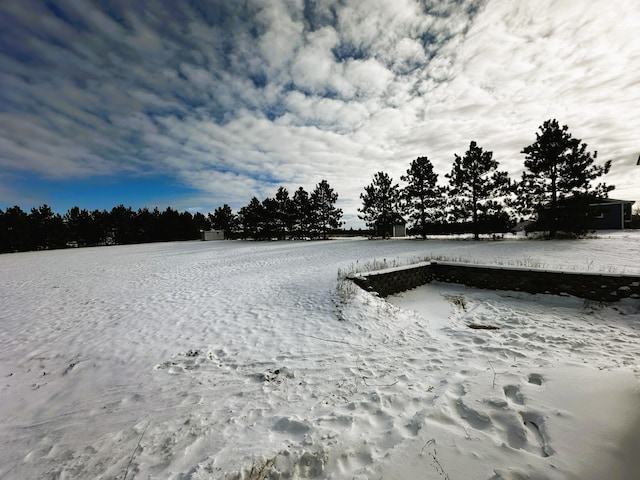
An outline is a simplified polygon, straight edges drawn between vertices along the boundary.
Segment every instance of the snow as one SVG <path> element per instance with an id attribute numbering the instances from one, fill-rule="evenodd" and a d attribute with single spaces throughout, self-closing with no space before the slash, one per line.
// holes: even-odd
<path id="1" fill-rule="evenodd" d="M 487 264 L 614 273 L 640 273 L 640 233 L 611 232 L 592 239 L 569 241 L 366 240 L 357 239 L 316 242 L 183 242 L 0 255 L 0 478 L 191 479 L 276 478 L 351 478 L 632 479 L 640 469 L 636 453 L 640 438 L 640 305 L 636 299 L 605 305 L 576 298 L 488 291 L 447 284 L 430 284 L 383 300 L 337 278 L 338 274 L 375 261 L 395 266 L 431 257 Z M 497 330 L 471 329 L 469 325 L 497 326 Z"/>

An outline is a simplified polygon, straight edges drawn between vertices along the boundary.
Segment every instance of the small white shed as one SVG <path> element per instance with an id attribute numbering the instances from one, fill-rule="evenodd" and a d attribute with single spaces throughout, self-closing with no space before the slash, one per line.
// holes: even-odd
<path id="1" fill-rule="evenodd" d="M 201 234 L 201 240 L 205 241 L 216 240 L 224 240 L 224 230 L 210 230 L 206 231 L 202 231 Z"/>
<path id="2" fill-rule="evenodd" d="M 392 227 L 392 237 L 406 237 L 406 221 L 399 213 L 395 213 L 394 215 Z"/>
<path id="3" fill-rule="evenodd" d="M 404 223 L 399 222 L 395 222 L 393 226 L 392 235 L 392 237 L 405 237 L 406 235 L 406 224 Z"/>

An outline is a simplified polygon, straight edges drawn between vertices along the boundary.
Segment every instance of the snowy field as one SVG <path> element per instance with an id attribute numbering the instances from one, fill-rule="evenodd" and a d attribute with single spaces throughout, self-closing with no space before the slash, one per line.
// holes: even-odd
<path id="1" fill-rule="evenodd" d="M 376 260 L 392 264 L 421 260 L 429 256 L 484 263 L 597 272 L 640 273 L 640 233 L 619 232 L 581 241 L 336 240 L 325 242 L 184 242 L 0 255 L 0 479 L 215 479 L 266 478 L 401 479 L 636 479 L 640 470 L 640 301 L 631 299 L 609 306 L 570 297 L 487 291 L 435 283 L 383 300 L 337 279 L 338 274 Z M 498 328 L 493 330 L 469 329 L 470 324 Z"/>

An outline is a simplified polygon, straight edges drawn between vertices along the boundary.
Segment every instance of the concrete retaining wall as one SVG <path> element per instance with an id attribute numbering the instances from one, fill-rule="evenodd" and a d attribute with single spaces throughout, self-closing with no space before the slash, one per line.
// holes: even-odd
<path id="1" fill-rule="evenodd" d="M 382 270 L 362 275 L 354 275 L 349 278 L 366 291 L 375 292 L 382 297 L 405 291 L 430 282 L 434 279 L 432 264 L 429 262 L 423 262 L 405 267 L 396 267 Z"/>
<path id="2" fill-rule="evenodd" d="M 484 289 L 522 291 L 530 293 L 567 294 L 592 300 L 609 302 L 629 297 L 640 299 L 640 276 L 612 274 L 596 274 L 488 266 L 447 262 L 424 262 L 410 266 L 388 269 L 350 277 L 355 283 L 365 290 L 376 292 L 383 297 L 404 291 L 434 281 L 462 284 Z"/>

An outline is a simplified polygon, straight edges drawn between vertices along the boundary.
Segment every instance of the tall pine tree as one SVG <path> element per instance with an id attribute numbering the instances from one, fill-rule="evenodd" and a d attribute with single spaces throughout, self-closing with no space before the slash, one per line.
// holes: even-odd
<path id="1" fill-rule="evenodd" d="M 294 236 L 301 238 L 305 238 L 309 233 L 310 226 L 311 222 L 312 212 L 311 202 L 307 191 L 303 187 L 299 187 L 294 193 L 292 201 L 293 203 L 293 227 Z"/>
<path id="2" fill-rule="evenodd" d="M 455 221 L 471 222 L 474 239 L 478 239 L 480 233 L 486 233 L 494 231 L 504 231 L 508 226 L 509 220 L 503 209 L 500 199 L 509 193 L 510 183 L 507 172 L 498 170 L 498 162 L 494 160 L 492 151 L 485 151 L 472 140 L 468 150 L 462 158 L 456 154 L 451 172 L 445 176 L 449 179 L 449 188 L 448 193 L 452 216 Z"/>
<path id="3" fill-rule="evenodd" d="M 275 196 L 276 206 L 276 215 L 278 238 L 281 239 L 285 239 L 287 233 L 291 233 L 293 229 L 294 213 L 294 207 L 292 199 L 290 198 L 288 190 L 284 187 L 280 186 Z"/>
<path id="4" fill-rule="evenodd" d="M 357 210 L 361 213 L 358 217 L 366 222 L 367 226 L 375 231 L 376 234 L 386 238 L 391 232 L 395 218 L 398 214 L 400 210 L 400 190 L 398 184 L 394 184 L 392 178 L 385 172 L 379 171 L 374 176 L 372 183 L 365 187 L 365 191 L 360 196 L 362 203 L 362 207 Z"/>
<path id="5" fill-rule="evenodd" d="M 341 220 L 343 211 L 335 206 L 339 195 L 331 188 L 327 181 L 323 179 L 315 188 L 310 197 L 310 201 L 312 212 L 312 230 L 317 233 L 322 235 L 323 239 L 327 239 L 329 230 L 339 228 L 342 224 Z"/>
<path id="6" fill-rule="evenodd" d="M 242 226 L 243 238 L 252 238 L 257 241 L 262 232 L 264 209 L 262 204 L 255 195 L 250 201 L 249 204 L 241 208 L 238 213 L 239 222 Z"/>
<path id="7" fill-rule="evenodd" d="M 212 228 L 216 230 L 224 230 L 224 238 L 232 238 L 238 226 L 238 219 L 228 204 L 225 204 L 221 207 L 217 207 L 214 212 L 209 214 L 209 220 Z"/>
<path id="8" fill-rule="evenodd" d="M 587 145 L 579 139 L 572 136 L 566 125 L 561 127 L 556 119 L 545 121 L 536 134 L 536 142 L 524 148 L 521 153 L 525 154 L 524 170 L 521 181 L 516 185 L 517 193 L 515 205 L 520 214 L 526 217 L 535 216 L 538 221 L 538 228 L 549 231 L 549 237 L 555 237 L 560 228 L 578 233 L 584 232 L 588 227 L 592 216 L 589 207 L 589 202 L 598 197 L 605 198 L 614 187 L 601 183 L 592 187 L 592 181 L 610 171 L 611 160 L 601 166 L 593 164 L 598 154 L 586 151 Z"/>
<path id="9" fill-rule="evenodd" d="M 408 213 L 412 228 L 423 237 L 426 238 L 428 224 L 438 221 L 441 217 L 444 200 L 444 188 L 437 185 L 438 175 L 433 170 L 433 166 L 428 157 L 417 157 L 411 164 L 405 175 L 401 176 L 401 180 L 408 184 L 401 191 L 404 210 Z"/>

